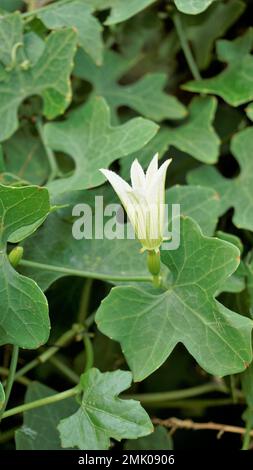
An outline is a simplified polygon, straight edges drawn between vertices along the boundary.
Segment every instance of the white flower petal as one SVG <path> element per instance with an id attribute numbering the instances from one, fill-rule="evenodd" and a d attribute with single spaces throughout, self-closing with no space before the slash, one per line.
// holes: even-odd
<path id="1" fill-rule="evenodd" d="M 146 186 L 150 185 L 152 182 L 152 181 L 156 175 L 156 174 L 158 170 L 158 153 L 156 153 L 152 159 L 150 163 L 146 172 Z"/>
<path id="2" fill-rule="evenodd" d="M 168 167 L 172 160 L 173 159 L 167 159 L 161 166 L 158 170 L 155 177 L 153 179 L 151 184 L 147 189 L 146 196 L 148 200 L 149 201 L 154 203 L 160 201 L 160 203 L 164 203 L 165 187 L 165 182 L 166 174 Z"/>
<path id="3" fill-rule="evenodd" d="M 100 169 L 100 170 L 110 183 L 115 191 L 122 202 L 124 205 L 125 203 L 125 198 L 127 198 L 127 193 L 132 191 L 131 187 L 127 182 L 114 172 L 110 170 L 104 169 Z"/>
<path id="4" fill-rule="evenodd" d="M 146 181 L 145 175 L 143 170 L 137 159 L 135 159 L 131 166 L 131 179 L 132 187 L 134 190 L 137 189 L 141 189 L 141 188 L 145 189 L 145 185 Z"/>

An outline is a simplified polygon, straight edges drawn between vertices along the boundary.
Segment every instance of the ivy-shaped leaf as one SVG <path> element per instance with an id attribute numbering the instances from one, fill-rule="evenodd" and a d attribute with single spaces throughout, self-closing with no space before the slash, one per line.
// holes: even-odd
<path id="1" fill-rule="evenodd" d="M 102 67 L 97 67 L 86 54 L 81 51 L 77 54 L 74 72 L 77 76 L 92 83 L 95 95 L 104 97 L 116 115 L 117 109 L 121 106 L 128 106 L 144 116 L 159 122 L 165 119 L 181 119 L 186 116 L 186 108 L 179 102 L 177 98 L 164 92 L 163 90 L 167 82 L 167 78 L 166 74 L 159 73 L 149 74 L 145 75 L 136 82 L 130 85 L 121 85 L 118 82 L 134 63 L 137 59 L 126 58 L 111 50 L 106 50 L 104 57 L 104 62 Z"/>
<path id="2" fill-rule="evenodd" d="M 215 163 L 218 159 L 220 141 L 212 125 L 217 107 L 217 100 L 213 97 L 199 97 L 192 100 L 189 109 L 189 117 L 186 123 L 174 128 L 168 129 L 168 136 L 167 143 L 190 155 L 200 161 L 207 163 Z"/>
<path id="3" fill-rule="evenodd" d="M 239 228 L 247 229 L 253 231 L 253 203 L 252 196 L 253 174 L 253 162 L 252 158 L 253 148 L 253 128 L 247 128 L 238 133 L 233 137 L 231 145 L 231 151 L 238 162 L 240 166 L 240 171 L 239 175 L 232 179 L 225 178 L 220 174 L 218 170 L 212 167 L 203 166 L 189 173 L 187 178 L 190 184 L 198 184 L 204 186 L 213 187 L 220 196 L 220 215 L 224 214 L 230 207 L 234 207 L 233 223 Z"/>
<path id="4" fill-rule="evenodd" d="M 98 65 L 101 65 L 102 59 L 103 46 L 101 33 L 102 28 L 98 20 L 92 15 L 93 9 L 82 0 L 75 0 L 66 4 L 56 3 L 49 8 L 43 9 L 37 13 L 37 17 L 44 23 L 47 28 L 52 29 L 61 28 L 65 26 L 75 28 L 79 44 L 92 58 Z"/>
<path id="5" fill-rule="evenodd" d="M 59 424 L 60 420 L 75 412 L 78 407 L 75 399 L 71 397 L 64 400 L 40 407 L 29 410 L 24 413 L 24 421 L 22 427 L 16 431 L 15 435 L 16 449 L 19 450 L 62 450 L 57 425 Z M 28 386 L 25 398 L 25 402 L 26 404 L 42 398 L 53 396 L 58 392 L 38 382 L 33 382 Z"/>
<path id="6" fill-rule="evenodd" d="M 41 270 L 38 266 L 22 267 L 22 273 L 36 280 L 44 291 L 57 279 L 75 272 L 77 276 L 84 276 L 86 271 L 91 277 L 102 276 L 112 282 L 128 280 L 133 282 L 137 276 L 145 279 L 149 274 L 147 270 L 145 256 L 139 256 L 140 243 L 134 240 L 120 239 L 109 240 L 91 239 L 74 240 L 72 233 L 72 224 L 55 214 L 51 214 L 38 232 L 34 234 L 24 246 L 26 260 L 42 264 Z M 205 234 L 212 235 L 217 223 L 219 211 L 219 200 L 215 191 L 208 187 L 189 186 L 176 186 L 166 191 L 166 202 L 180 204 L 181 214 L 193 217 L 200 225 Z M 86 193 L 77 194 L 75 203 L 89 203 Z M 71 197 L 58 201 L 63 204 L 71 203 Z M 81 232 L 87 223 L 84 218 L 81 227 Z M 91 207 L 94 207 L 94 201 L 90 201 Z M 108 202 L 119 202 L 115 199 Z"/>
<path id="7" fill-rule="evenodd" d="M 102 373 L 97 369 L 93 368 L 82 375 L 80 383 L 83 393 L 81 405 L 78 411 L 71 416 L 62 420 L 58 426 L 63 447 L 77 447 L 82 450 L 104 450 L 109 448 L 110 444 L 110 437 L 119 441 L 124 438 L 133 439 L 150 434 L 153 430 L 152 424 L 147 414 L 138 401 L 121 399 L 117 396 L 123 391 L 130 387 L 132 376 L 130 372 L 118 370 L 113 372 Z"/>
<path id="8" fill-rule="evenodd" d="M 78 190 L 95 187 L 103 183 L 105 179 L 99 169 L 108 167 L 115 160 L 141 148 L 154 136 L 158 128 L 153 122 L 140 118 L 133 119 L 120 126 L 112 127 L 110 123 L 110 111 L 106 103 L 103 98 L 93 97 L 89 102 L 70 113 L 68 118 L 63 122 L 50 123 L 45 126 L 44 136 L 49 147 L 55 150 L 64 152 L 71 156 L 75 162 L 75 169 L 73 175 L 52 182 L 48 187 L 53 194 L 57 194 L 73 190 Z"/>
<path id="9" fill-rule="evenodd" d="M 253 73 L 253 57 L 250 53 L 252 46 L 252 31 L 250 28 L 243 36 L 238 38 L 233 41 L 223 40 L 217 41 L 217 51 L 219 59 L 228 63 L 227 68 L 215 77 L 195 81 L 191 81 L 183 85 L 184 90 L 208 94 L 215 94 L 223 98 L 226 102 L 232 106 L 238 106 L 252 100 L 253 98 L 253 81 L 252 77 Z"/>
<path id="10" fill-rule="evenodd" d="M 42 292 L 34 281 L 18 274 L 10 264 L 6 251 L 6 245 L 8 240 L 13 240 L 18 241 L 25 235 L 24 228 L 27 234 L 35 230 L 34 226 L 43 220 L 49 212 L 50 208 L 48 194 L 47 190 L 36 187 L 29 187 L 21 188 L 7 187 L 0 185 L 0 198 L 1 202 L 0 209 L 0 290 L 1 294 L 0 301 L 0 344 L 10 343 L 25 348 L 37 348 L 47 340 L 50 328 L 49 324 L 47 300 Z"/>
<path id="11" fill-rule="evenodd" d="M 11 42 L 13 60 L 9 64 L 5 72 L 4 81 L 0 82 L 0 140 L 4 140 L 11 136 L 18 126 L 18 121 L 17 116 L 18 108 L 22 101 L 31 95 L 39 95 L 43 98 L 44 104 L 44 113 L 47 118 L 51 119 L 64 112 L 71 100 L 71 89 L 69 77 L 73 64 L 73 59 L 76 49 L 76 33 L 71 29 L 66 29 L 53 32 L 48 36 L 44 50 L 34 66 L 30 66 L 29 60 L 19 61 L 16 55 L 23 47 L 23 42 L 15 45 Z M 2 22 L 7 21 L 10 16 L 13 17 L 18 24 L 22 25 L 21 15 L 15 14 L 1 18 Z"/>
<path id="12" fill-rule="evenodd" d="M 159 291 L 156 295 L 137 287 L 117 287 L 112 289 L 109 295 L 102 303 L 97 312 L 96 319 L 100 331 L 115 340 L 119 341 L 136 381 L 142 380 L 160 367 L 171 353 L 178 342 L 182 342 L 199 364 L 209 373 L 221 376 L 243 371 L 252 359 L 251 338 L 252 321 L 226 308 L 214 298 L 220 285 L 235 271 L 239 261 L 239 250 L 231 244 L 218 239 L 203 236 L 197 224 L 191 218 L 186 218 L 181 221 L 181 238 L 180 247 L 173 251 L 161 251 L 162 262 L 170 269 L 173 276 L 173 284 L 165 291 Z"/>
<path id="13" fill-rule="evenodd" d="M 173 159 L 173 153 L 169 148 L 170 144 L 198 160 L 207 163 L 215 163 L 218 158 L 220 140 L 212 125 L 217 107 L 217 100 L 213 97 L 197 97 L 192 100 L 189 107 L 189 115 L 185 121 L 177 127 L 162 126 L 154 137 L 140 152 L 130 155 L 121 161 L 121 173 L 125 180 L 129 178 L 131 163 L 137 158 L 145 169 L 150 161 L 150 156 L 158 152 L 161 158 L 167 152 Z"/>
<path id="14" fill-rule="evenodd" d="M 207 9 L 214 1 L 215 0 L 174 0 L 175 3 L 179 11 L 180 11 L 187 14 L 195 15 L 200 13 Z"/>

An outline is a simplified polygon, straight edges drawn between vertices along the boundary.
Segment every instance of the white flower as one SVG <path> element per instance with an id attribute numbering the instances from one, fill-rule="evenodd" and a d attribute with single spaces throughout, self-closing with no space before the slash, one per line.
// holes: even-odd
<path id="1" fill-rule="evenodd" d="M 158 170 L 158 154 L 156 154 L 151 161 L 145 174 L 137 159 L 131 165 L 131 186 L 114 172 L 106 169 L 99 169 L 108 180 L 114 189 L 121 201 L 126 211 L 130 221 L 134 228 L 137 237 L 143 246 L 143 250 L 153 250 L 158 251 L 163 239 L 164 230 L 165 194 L 165 184 L 166 172 L 171 160 L 166 160 Z"/>

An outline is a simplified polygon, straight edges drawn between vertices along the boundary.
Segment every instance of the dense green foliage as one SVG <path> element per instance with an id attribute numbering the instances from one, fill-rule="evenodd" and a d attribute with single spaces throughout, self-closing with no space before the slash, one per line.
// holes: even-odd
<path id="1" fill-rule="evenodd" d="M 0 0 L 0 385 L 1 445 L 3 449 L 37 450 L 74 448 L 103 450 L 109 448 L 144 449 L 178 449 L 230 447 L 249 449 L 253 433 L 253 380 L 252 345 L 253 309 L 253 102 L 253 34 L 250 22 L 253 11 L 249 0 Z M 165 200 L 181 206 L 180 246 L 171 251 L 161 251 L 162 281 L 158 288 L 154 285 L 138 240 L 120 239 L 75 239 L 71 233 L 75 215 L 72 211 L 77 204 L 88 203 L 94 213 L 96 196 L 103 196 L 105 203 L 117 203 L 118 199 L 99 168 L 111 168 L 128 181 L 131 164 L 137 158 L 145 169 L 157 151 L 161 160 L 174 159 L 168 170 Z M 182 420 L 173 428 L 184 427 L 184 420 L 224 423 L 243 428 L 238 434 L 228 433 L 218 441 L 212 431 L 203 429 L 196 434 L 179 430 L 171 438 L 168 428 L 173 427 L 173 415 Z"/>

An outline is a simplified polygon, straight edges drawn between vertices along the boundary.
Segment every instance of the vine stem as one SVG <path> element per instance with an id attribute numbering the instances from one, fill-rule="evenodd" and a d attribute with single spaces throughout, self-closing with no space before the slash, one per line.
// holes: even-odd
<path id="1" fill-rule="evenodd" d="M 248 450 L 250 445 L 250 437 L 253 436 L 252 423 L 252 419 L 253 417 L 252 412 L 253 411 L 249 412 L 246 422 L 246 428 L 243 440 L 242 450 Z"/>
<path id="2" fill-rule="evenodd" d="M 177 32 L 184 55 L 193 76 L 195 80 L 201 80 L 201 77 L 202 78 L 200 74 L 194 58 L 191 50 L 188 43 L 182 24 L 180 16 L 177 12 L 173 17 L 174 24 Z"/>
<path id="3" fill-rule="evenodd" d="M 86 357 L 86 361 L 85 368 L 84 372 L 88 371 L 93 366 L 94 356 L 92 343 L 87 333 L 84 337 L 84 342 Z"/>
<path id="4" fill-rule="evenodd" d="M 44 363 L 51 358 L 54 354 L 58 352 L 61 347 L 65 347 L 67 345 L 76 337 L 79 332 L 78 329 L 78 325 L 73 325 L 71 329 L 66 331 L 60 338 L 56 341 L 54 346 L 52 346 L 38 356 L 16 372 L 14 379 L 16 380 L 37 366 Z"/>
<path id="5" fill-rule="evenodd" d="M 156 393 L 138 394 L 134 395 L 134 394 L 127 396 L 133 399 L 137 399 L 143 403 L 141 404 L 148 405 L 154 405 L 154 404 L 171 400 L 177 400 L 194 397 L 213 392 L 220 392 L 228 395 L 228 390 L 225 385 L 213 383 L 209 383 L 205 384 L 199 386 L 193 387 L 183 390 L 172 391 Z"/>
<path id="6" fill-rule="evenodd" d="M 155 424 L 158 424 L 170 428 L 174 431 L 178 429 L 207 430 L 213 430 L 218 431 L 218 439 L 223 433 L 228 432 L 243 435 L 245 434 L 246 430 L 245 428 L 236 426 L 211 422 L 204 423 L 194 422 L 191 420 L 182 420 L 174 417 L 167 419 L 163 420 L 161 419 L 155 418 L 151 421 Z M 250 436 L 253 436 L 253 431 L 250 431 Z"/>
<path id="7" fill-rule="evenodd" d="M 90 299 L 90 297 L 92 286 L 93 280 L 89 277 L 85 282 L 82 291 L 80 303 L 78 314 L 78 323 L 83 324 L 84 324 L 86 317 L 87 317 Z"/>
<path id="8" fill-rule="evenodd" d="M 12 388 L 15 378 L 15 374 L 18 360 L 19 348 L 17 345 L 14 345 L 12 351 L 11 364 L 10 362 L 9 373 L 7 379 L 6 387 L 5 392 L 5 401 L 0 413 L 0 421 L 3 416 L 9 400 Z"/>
<path id="9" fill-rule="evenodd" d="M 111 282 L 109 281 L 116 281 L 114 282 L 122 281 L 145 282 L 153 282 L 153 276 L 128 276 L 124 277 L 118 276 L 110 276 L 110 275 L 93 272 L 79 270 L 52 265 L 22 259 L 19 264 L 19 266 L 35 268 L 52 272 L 63 273 L 61 274 L 83 277 Z"/>
<path id="10" fill-rule="evenodd" d="M 14 379 L 14 380 L 23 385 L 26 387 L 31 383 L 31 380 L 26 377 L 22 376 L 23 377 L 16 377 L 16 373 Z M 0 367 L 0 374 L 6 377 L 9 375 L 9 369 L 4 367 Z"/>
<path id="11" fill-rule="evenodd" d="M 57 402 L 61 401 L 70 397 L 72 397 L 76 395 L 80 392 L 80 390 L 79 386 L 75 386 L 75 387 L 48 397 L 43 398 L 35 401 L 18 406 L 8 410 L 3 413 L 2 418 L 2 419 L 13 416 L 19 413 L 27 411 Z"/>

